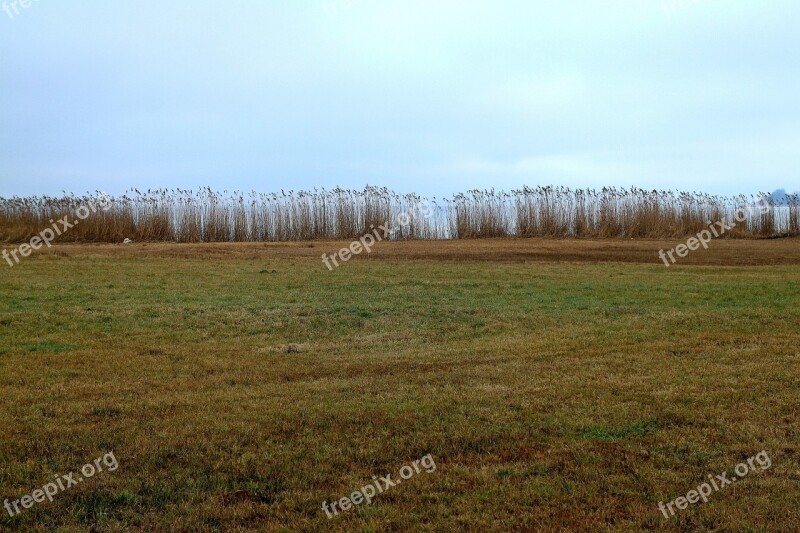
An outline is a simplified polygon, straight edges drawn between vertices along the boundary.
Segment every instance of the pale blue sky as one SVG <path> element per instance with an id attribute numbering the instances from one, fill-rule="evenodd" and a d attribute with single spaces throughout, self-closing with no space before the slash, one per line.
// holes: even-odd
<path id="1" fill-rule="evenodd" d="M 0 196 L 103 190 L 115 194 L 130 188 L 211 188 L 265 191 L 318 187 L 384 185 L 399 191 L 438 195 L 475 188 L 554 184 L 575 187 L 630 186 L 698 190 L 724 194 L 800 187 L 800 3 L 796 0 L 698 0 L 676 1 L 670 16 L 669 0 L 356 0 L 346 9 L 336 0 L 118 1 L 35 0 L 26 10 L 5 0 L 13 16 L 0 12 Z"/>

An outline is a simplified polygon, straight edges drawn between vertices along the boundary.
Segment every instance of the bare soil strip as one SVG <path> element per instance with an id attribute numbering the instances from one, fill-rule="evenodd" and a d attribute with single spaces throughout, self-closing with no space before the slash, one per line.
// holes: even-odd
<path id="1" fill-rule="evenodd" d="M 349 261 L 394 261 L 398 260 L 544 262 L 559 261 L 584 263 L 617 262 L 664 265 L 658 256 L 659 249 L 669 250 L 682 243 L 668 240 L 555 240 L 533 239 L 488 239 L 478 240 L 380 242 L 375 245 L 370 254 L 363 253 Z M 130 245 L 86 244 L 60 244 L 36 253 L 40 255 L 200 258 L 204 257 L 265 259 L 315 259 L 324 268 L 321 259 L 323 253 L 334 253 L 350 245 L 350 241 L 313 241 L 292 243 L 219 243 L 197 244 L 165 243 L 135 243 Z M 669 268 L 679 268 L 685 265 L 730 266 L 787 265 L 800 264 L 800 238 L 753 240 L 717 240 L 710 242 L 708 250 L 700 249 L 692 252 Z"/>

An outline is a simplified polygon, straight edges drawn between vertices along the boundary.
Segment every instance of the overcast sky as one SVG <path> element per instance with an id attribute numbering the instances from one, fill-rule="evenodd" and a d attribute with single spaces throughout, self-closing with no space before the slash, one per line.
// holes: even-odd
<path id="1" fill-rule="evenodd" d="M 362 188 L 366 183 L 437 196 L 471 188 L 510 188 L 550 184 L 577 187 L 628 186 L 696 190 L 724 194 L 800 188 L 800 4 L 798 0 L 685 0 L 585 0 L 352 0 L 346 8 L 337 0 L 173 0 L 99 1 L 35 0 L 27 9 L 8 1 L 0 15 L 0 196 L 103 190 L 115 194 L 130 188 L 213 188 L 263 191 L 337 186 Z"/>

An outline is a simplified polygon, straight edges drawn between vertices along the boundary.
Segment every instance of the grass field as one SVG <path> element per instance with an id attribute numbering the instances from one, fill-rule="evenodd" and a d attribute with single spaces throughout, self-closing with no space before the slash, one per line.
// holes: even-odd
<path id="1" fill-rule="evenodd" d="M 130 530 L 169 531 L 792 531 L 800 524 L 800 240 L 720 241 L 667 269 L 656 256 L 659 248 L 673 248 L 677 242 L 493 240 L 484 241 L 387 243 L 329 273 L 319 258 L 347 243 L 176 245 L 62 245 L 0 270 L 0 499 L 15 500 L 113 450 L 120 468 L 99 474 L 14 517 L 0 510 L 0 529 L 41 531 Z M 355 508 L 328 519 L 321 502 L 331 502 L 430 453 L 437 470 L 420 473 Z M 764 450 L 773 463 L 667 519 L 658 508 Z"/>

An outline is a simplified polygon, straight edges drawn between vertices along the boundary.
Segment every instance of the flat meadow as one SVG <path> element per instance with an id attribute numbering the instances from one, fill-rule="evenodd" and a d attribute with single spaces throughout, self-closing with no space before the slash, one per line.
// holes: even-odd
<path id="1" fill-rule="evenodd" d="M 96 475 L 14 516 L 0 511 L 1 530 L 57 531 L 792 531 L 800 525 L 800 243 L 797 239 L 719 240 L 668 268 L 658 258 L 658 249 L 674 247 L 678 241 L 626 240 L 485 239 L 470 241 L 383 242 L 330 272 L 319 259 L 350 242 L 57 244 L 0 270 L 0 499 L 12 501 L 112 451 L 119 468 Z M 328 518 L 322 502 L 334 502 L 426 455 L 436 463 L 364 503 Z M 659 508 L 763 451 L 771 463 L 668 517 Z"/>

